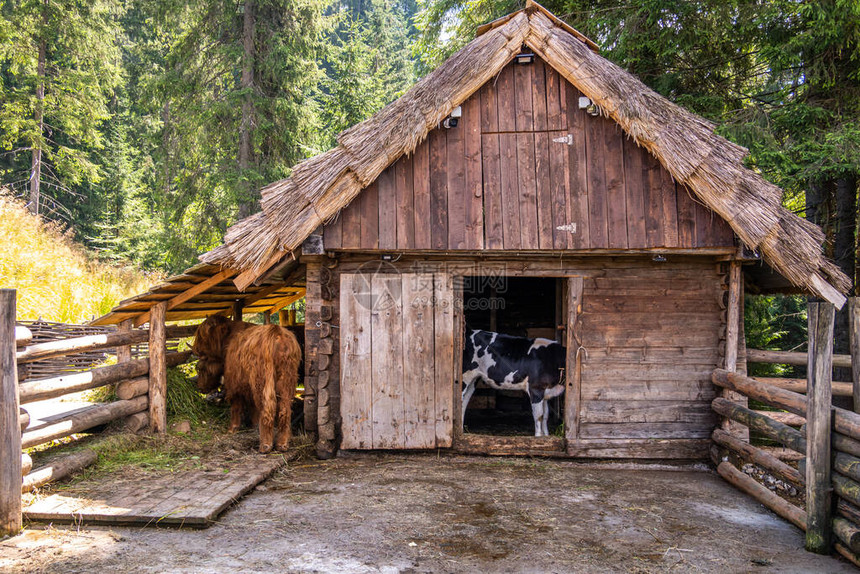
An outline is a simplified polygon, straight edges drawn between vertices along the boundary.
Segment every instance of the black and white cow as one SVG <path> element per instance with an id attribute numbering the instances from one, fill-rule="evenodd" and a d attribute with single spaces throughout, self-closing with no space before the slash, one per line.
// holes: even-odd
<path id="1" fill-rule="evenodd" d="M 528 395 L 531 403 L 535 426 L 535 436 L 548 436 L 548 407 L 547 400 L 561 395 L 564 390 L 564 372 L 566 361 L 566 349 L 560 343 L 544 338 L 531 339 L 506 335 L 493 332 L 467 329 L 464 349 L 463 370 L 462 413 L 463 419 L 479 378 L 493 388 L 501 390 L 524 390 Z"/>

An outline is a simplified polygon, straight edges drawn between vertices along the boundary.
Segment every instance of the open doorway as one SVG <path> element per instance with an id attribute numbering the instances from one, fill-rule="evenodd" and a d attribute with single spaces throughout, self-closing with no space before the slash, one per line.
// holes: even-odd
<path id="1" fill-rule="evenodd" d="M 475 330 L 537 340 L 540 346 L 543 340 L 564 343 L 565 307 L 565 281 L 561 278 L 493 276 L 465 276 L 463 282 L 464 356 L 461 360 L 464 368 L 474 363 L 475 354 L 466 340 Z M 532 403 L 527 393 L 522 390 L 496 389 L 479 379 L 468 402 L 463 421 L 463 433 L 503 436 L 534 436 L 536 421 Z M 549 435 L 563 437 L 564 397 L 557 395 L 548 400 L 546 427 Z M 502 338 L 483 335 L 483 342 L 502 340 Z M 533 343 L 524 344 L 524 353 L 528 353 Z M 500 347 L 493 352 L 505 352 Z M 478 335 L 476 341 L 482 340 L 482 336 Z M 560 367 L 565 367 L 563 358 Z"/>

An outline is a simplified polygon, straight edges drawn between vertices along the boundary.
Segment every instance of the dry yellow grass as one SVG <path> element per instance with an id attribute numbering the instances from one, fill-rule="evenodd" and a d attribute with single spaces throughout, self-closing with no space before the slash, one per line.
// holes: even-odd
<path id="1" fill-rule="evenodd" d="M 34 320 L 40 317 L 49 321 L 80 323 L 105 314 L 122 299 L 144 291 L 161 277 L 146 274 L 131 266 L 121 267 L 103 263 L 88 254 L 84 248 L 75 242 L 57 226 L 31 215 L 20 202 L 0 193 L 0 287 L 17 289 L 18 318 L 22 320 Z"/>

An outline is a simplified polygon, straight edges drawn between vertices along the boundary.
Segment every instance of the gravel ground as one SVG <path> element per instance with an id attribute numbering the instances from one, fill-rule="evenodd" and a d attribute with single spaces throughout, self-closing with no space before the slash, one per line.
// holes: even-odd
<path id="1" fill-rule="evenodd" d="M 20 536 L 0 542 L 0 572 L 319 572 L 382 573 L 463 572 L 781 572 L 856 572 L 848 562 L 804 552 L 802 533 L 723 481 L 705 467 L 648 467 L 640 465 L 590 464 L 552 460 L 389 454 L 343 454 L 333 461 L 300 461 L 289 465 L 224 514 L 218 524 L 201 531 L 159 528 L 85 527 L 33 524 Z"/>

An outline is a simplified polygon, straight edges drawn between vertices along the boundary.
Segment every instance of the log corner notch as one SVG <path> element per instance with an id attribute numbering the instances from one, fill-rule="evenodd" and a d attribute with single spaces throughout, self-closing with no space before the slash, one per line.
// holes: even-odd
<path id="1" fill-rule="evenodd" d="M 20 417 L 18 394 L 16 350 L 16 289 L 0 289 L 0 537 L 17 535 L 23 526 L 22 513 L 22 503 L 20 494 L 22 471 Z"/>
<path id="2" fill-rule="evenodd" d="M 815 301 L 808 304 L 808 330 L 809 334 L 807 408 L 807 454 L 806 477 L 807 527 L 805 547 L 809 551 L 827 555 L 831 552 L 832 528 L 831 443 L 832 417 L 832 362 L 835 307 L 829 303 Z"/>

